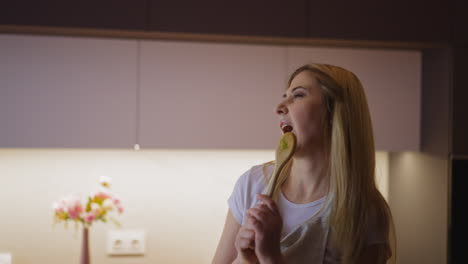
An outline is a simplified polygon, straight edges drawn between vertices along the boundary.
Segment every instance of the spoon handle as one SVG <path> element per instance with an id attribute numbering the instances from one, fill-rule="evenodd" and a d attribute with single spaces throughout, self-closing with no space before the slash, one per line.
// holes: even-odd
<path id="1" fill-rule="evenodd" d="M 283 134 L 283 135 L 278 143 L 276 150 L 275 157 L 275 166 L 274 171 L 268 183 L 266 191 L 263 193 L 273 199 L 274 190 L 275 190 L 278 183 L 278 178 L 283 168 L 288 162 L 291 158 L 294 153 L 296 144 L 296 138 L 294 134 L 290 132 Z"/>
<path id="2" fill-rule="evenodd" d="M 271 198 L 272 198 L 273 194 L 274 191 L 277 184 L 278 177 L 281 171 L 284 166 L 284 163 L 280 164 L 276 163 L 275 166 L 275 168 L 269 181 L 265 192 L 264 194 Z"/>

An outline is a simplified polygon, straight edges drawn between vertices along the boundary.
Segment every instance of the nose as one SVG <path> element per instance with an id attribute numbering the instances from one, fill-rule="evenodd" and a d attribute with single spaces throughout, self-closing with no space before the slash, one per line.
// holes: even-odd
<path id="1" fill-rule="evenodd" d="M 277 107 L 275 109 L 276 114 L 281 115 L 287 114 L 288 112 L 287 106 L 286 105 L 286 101 L 284 101 L 277 105 Z"/>

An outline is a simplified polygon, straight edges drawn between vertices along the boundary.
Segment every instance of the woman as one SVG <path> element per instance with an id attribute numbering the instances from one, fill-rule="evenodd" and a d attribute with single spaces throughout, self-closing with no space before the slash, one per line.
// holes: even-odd
<path id="1" fill-rule="evenodd" d="M 293 132 L 297 139 L 297 147 L 293 157 L 282 173 L 272 199 L 262 195 L 273 167 L 271 162 L 252 168 L 240 177 L 229 200 L 229 209 L 223 233 L 212 263 L 312 263 L 375 264 L 395 262 L 395 243 L 393 223 L 390 208 L 375 185 L 375 153 L 371 120 L 364 90 L 358 78 L 351 72 L 339 67 L 325 64 L 310 64 L 298 68 L 289 79 L 288 88 L 276 110 L 283 132 Z"/>

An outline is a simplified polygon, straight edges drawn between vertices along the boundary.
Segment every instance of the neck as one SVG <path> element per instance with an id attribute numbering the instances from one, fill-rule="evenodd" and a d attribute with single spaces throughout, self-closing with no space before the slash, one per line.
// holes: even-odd
<path id="1" fill-rule="evenodd" d="M 293 161 L 289 177 L 287 178 L 282 187 L 283 193 L 290 201 L 297 203 L 306 203 L 314 201 L 326 195 L 328 191 L 329 179 L 326 168 L 327 161 L 325 153 L 321 151 L 312 151 L 304 155 L 297 155 L 293 156 Z"/>

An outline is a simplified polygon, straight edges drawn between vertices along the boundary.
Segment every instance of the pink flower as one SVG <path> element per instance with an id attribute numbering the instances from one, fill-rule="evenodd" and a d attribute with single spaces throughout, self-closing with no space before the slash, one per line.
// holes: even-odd
<path id="1" fill-rule="evenodd" d="M 119 205 L 121 202 L 119 198 L 115 197 L 114 196 L 113 201 L 115 205 Z"/>
<path id="2" fill-rule="evenodd" d="M 96 198 L 104 200 L 112 197 L 111 193 L 108 190 L 101 188 L 95 195 Z"/>
<path id="3" fill-rule="evenodd" d="M 119 213 L 120 215 L 122 213 L 124 209 L 122 205 L 118 204 L 116 206 Z"/>
<path id="4" fill-rule="evenodd" d="M 90 223 L 96 219 L 96 216 L 94 212 L 88 212 L 84 214 L 84 221 L 89 224 Z"/>
<path id="5" fill-rule="evenodd" d="M 81 214 L 84 210 L 83 206 L 79 198 L 75 196 L 71 196 L 65 199 L 66 209 L 66 210 L 71 220 L 72 219 L 79 219 Z"/>
<path id="6" fill-rule="evenodd" d="M 113 211 L 117 211 L 120 215 L 124 210 L 120 200 L 112 194 L 109 190 L 111 183 L 111 179 L 107 177 L 101 177 L 101 186 L 95 194 L 86 198 L 84 204 L 77 195 L 70 195 L 53 203 L 54 217 L 54 222 L 67 221 L 72 220 L 77 224 L 79 223 L 90 226 L 93 222 L 98 221 L 107 222 L 107 214 Z M 118 222 L 116 222 L 117 226 Z"/>

